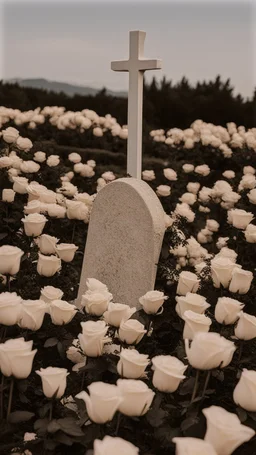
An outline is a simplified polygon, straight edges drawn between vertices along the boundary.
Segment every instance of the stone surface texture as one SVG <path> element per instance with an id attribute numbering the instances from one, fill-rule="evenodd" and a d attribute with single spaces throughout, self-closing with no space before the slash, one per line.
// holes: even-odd
<path id="1" fill-rule="evenodd" d="M 123 303 L 140 308 L 138 299 L 147 292 L 154 289 L 157 267 L 165 230 L 164 211 L 159 200 L 154 192 L 146 182 L 132 178 L 121 178 L 109 184 L 101 190 L 95 199 L 90 220 L 78 296 L 76 302 L 77 306 L 80 306 L 82 296 L 86 290 L 86 278 L 95 278 L 106 284 L 113 295 L 113 301 L 117 303 Z"/>

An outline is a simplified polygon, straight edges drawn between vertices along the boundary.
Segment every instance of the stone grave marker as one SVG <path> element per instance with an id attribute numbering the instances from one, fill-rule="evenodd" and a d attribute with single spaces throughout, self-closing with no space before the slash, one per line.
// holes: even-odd
<path id="1" fill-rule="evenodd" d="M 119 179 L 106 185 L 98 194 L 94 202 L 90 220 L 81 276 L 77 301 L 77 306 L 81 306 L 81 299 L 86 290 L 86 278 L 95 278 L 106 284 L 113 295 L 114 302 L 139 307 L 138 299 L 147 292 L 154 289 L 157 267 L 165 230 L 164 211 L 160 202 L 155 193 L 147 183 L 141 180 L 141 165 L 143 79 L 143 72 L 148 69 L 156 69 L 161 67 L 161 62 L 157 60 L 147 60 L 143 58 L 145 32 L 133 30 L 130 34 L 130 56 L 128 61 L 112 62 L 112 69 L 116 71 L 129 71 L 128 126 L 127 171 L 133 177 Z"/>

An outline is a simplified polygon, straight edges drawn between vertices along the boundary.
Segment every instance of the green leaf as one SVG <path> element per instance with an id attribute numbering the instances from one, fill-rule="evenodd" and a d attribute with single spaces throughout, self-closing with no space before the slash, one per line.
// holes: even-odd
<path id="1" fill-rule="evenodd" d="M 158 410 L 152 409 L 151 410 L 147 412 L 146 417 L 147 420 L 152 427 L 156 428 L 162 425 L 165 419 L 168 415 L 169 414 L 165 411 L 159 408 Z"/>
<path id="2" fill-rule="evenodd" d="M 184 395 L 191 394 L 193 390 L 195 382 L 195 377 L 191 377 L 183 382 L 180 387 L 178 393 L 183 396 Z"/>
<path id="3" fill-rule="evenodd" d="M 59 425 L 61 430 L 65 433 L 71 436 L 84 436 L 84 433 L 78 425 L 77 424 L 77 420 L 71 417 L 65 417 L 67 418 L 58 419 L 57 421 Z"/>
<path id="4" fill-rule="evenodd" d="M 34 429 L 38 434 L 39 436 L 43 435 L 47 433 L 47 428 L 49 423 L 49 419 L 45 418 L 43 419 L 38 419 L 34 424 Z"/>
<path id="5" fill-rule="evenodd" d="M 8 234 L 7 232 L 2 232 L 4 233 L 0 233 L 0 240 L 2 240 L 9 235 Z"/>
<path id="6" fill-rule="evenodd" d="M 15 411 L 11 413 L 9 417 L 9 422 L 12 423 L 17 423 L 29 421 L 31 419 L 35 416 L 35 414 L 27 411 Z"/>
<path id="7" fill-rule="evenodd" d="M 44 346 L 45 348 L 52 347 L 58 344 L 58 339 L 55 337 L 51 337 L 53 338 L 49 338 L 45 341 Z"/>
<path id="8" fill-rule="evenodd" d="M 74 441 L 66 434 L 62 432 L 58 432 L 54 438 L 55 441 L 63 444 L 68 446 L 72 446 Z"/>
<path id="9" fill-rule="evenodd" d="M 47 427 L 47 431 L 50 433 L 54 433 L 58 431 L 61 428 L 57 420 L 55 419 L 54 419 L 50 421 Z"/>

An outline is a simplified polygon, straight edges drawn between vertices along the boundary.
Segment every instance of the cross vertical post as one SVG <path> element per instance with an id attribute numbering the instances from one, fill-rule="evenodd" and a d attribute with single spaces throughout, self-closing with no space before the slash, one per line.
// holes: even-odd
<path id="1" fill-rule="evenodd" d="M 127 173 L 133 177 L 141 180 L 142 158 L 142 125 L 143 103 L 143 75 L 146 70 L 152 70 L 161 69 L 161 60 L 153 59 L 146 59 L 143 57 L 144 53 L 144 45 L 146 33 L 143 31 L 130 31 L 129 60 L 121 61 L 115 61 L 111 63 L 111 69 L 115 71 L 124 71 L 129 72 L 128 114 L 128 134 L 127 157 Z"/>

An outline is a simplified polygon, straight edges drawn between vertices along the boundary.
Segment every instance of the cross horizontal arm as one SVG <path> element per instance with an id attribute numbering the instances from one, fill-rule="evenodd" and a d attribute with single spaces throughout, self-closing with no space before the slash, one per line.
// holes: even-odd
<path id="1" fill-rule="evenodd" d="M 129 71 L 129 61 L 127 60 L 123 60 L 125 61 L 115 61 L 111 62 L 111 69 L 114 71 Z"/>
<path id="2" fill-rule="evenodd" d="M 160 69 L 162 68 L 162 61 L 157 59 L 141 59 L 139 60 L 138 61 L 138 70 L 141 71 L 151 70 Z"/>

